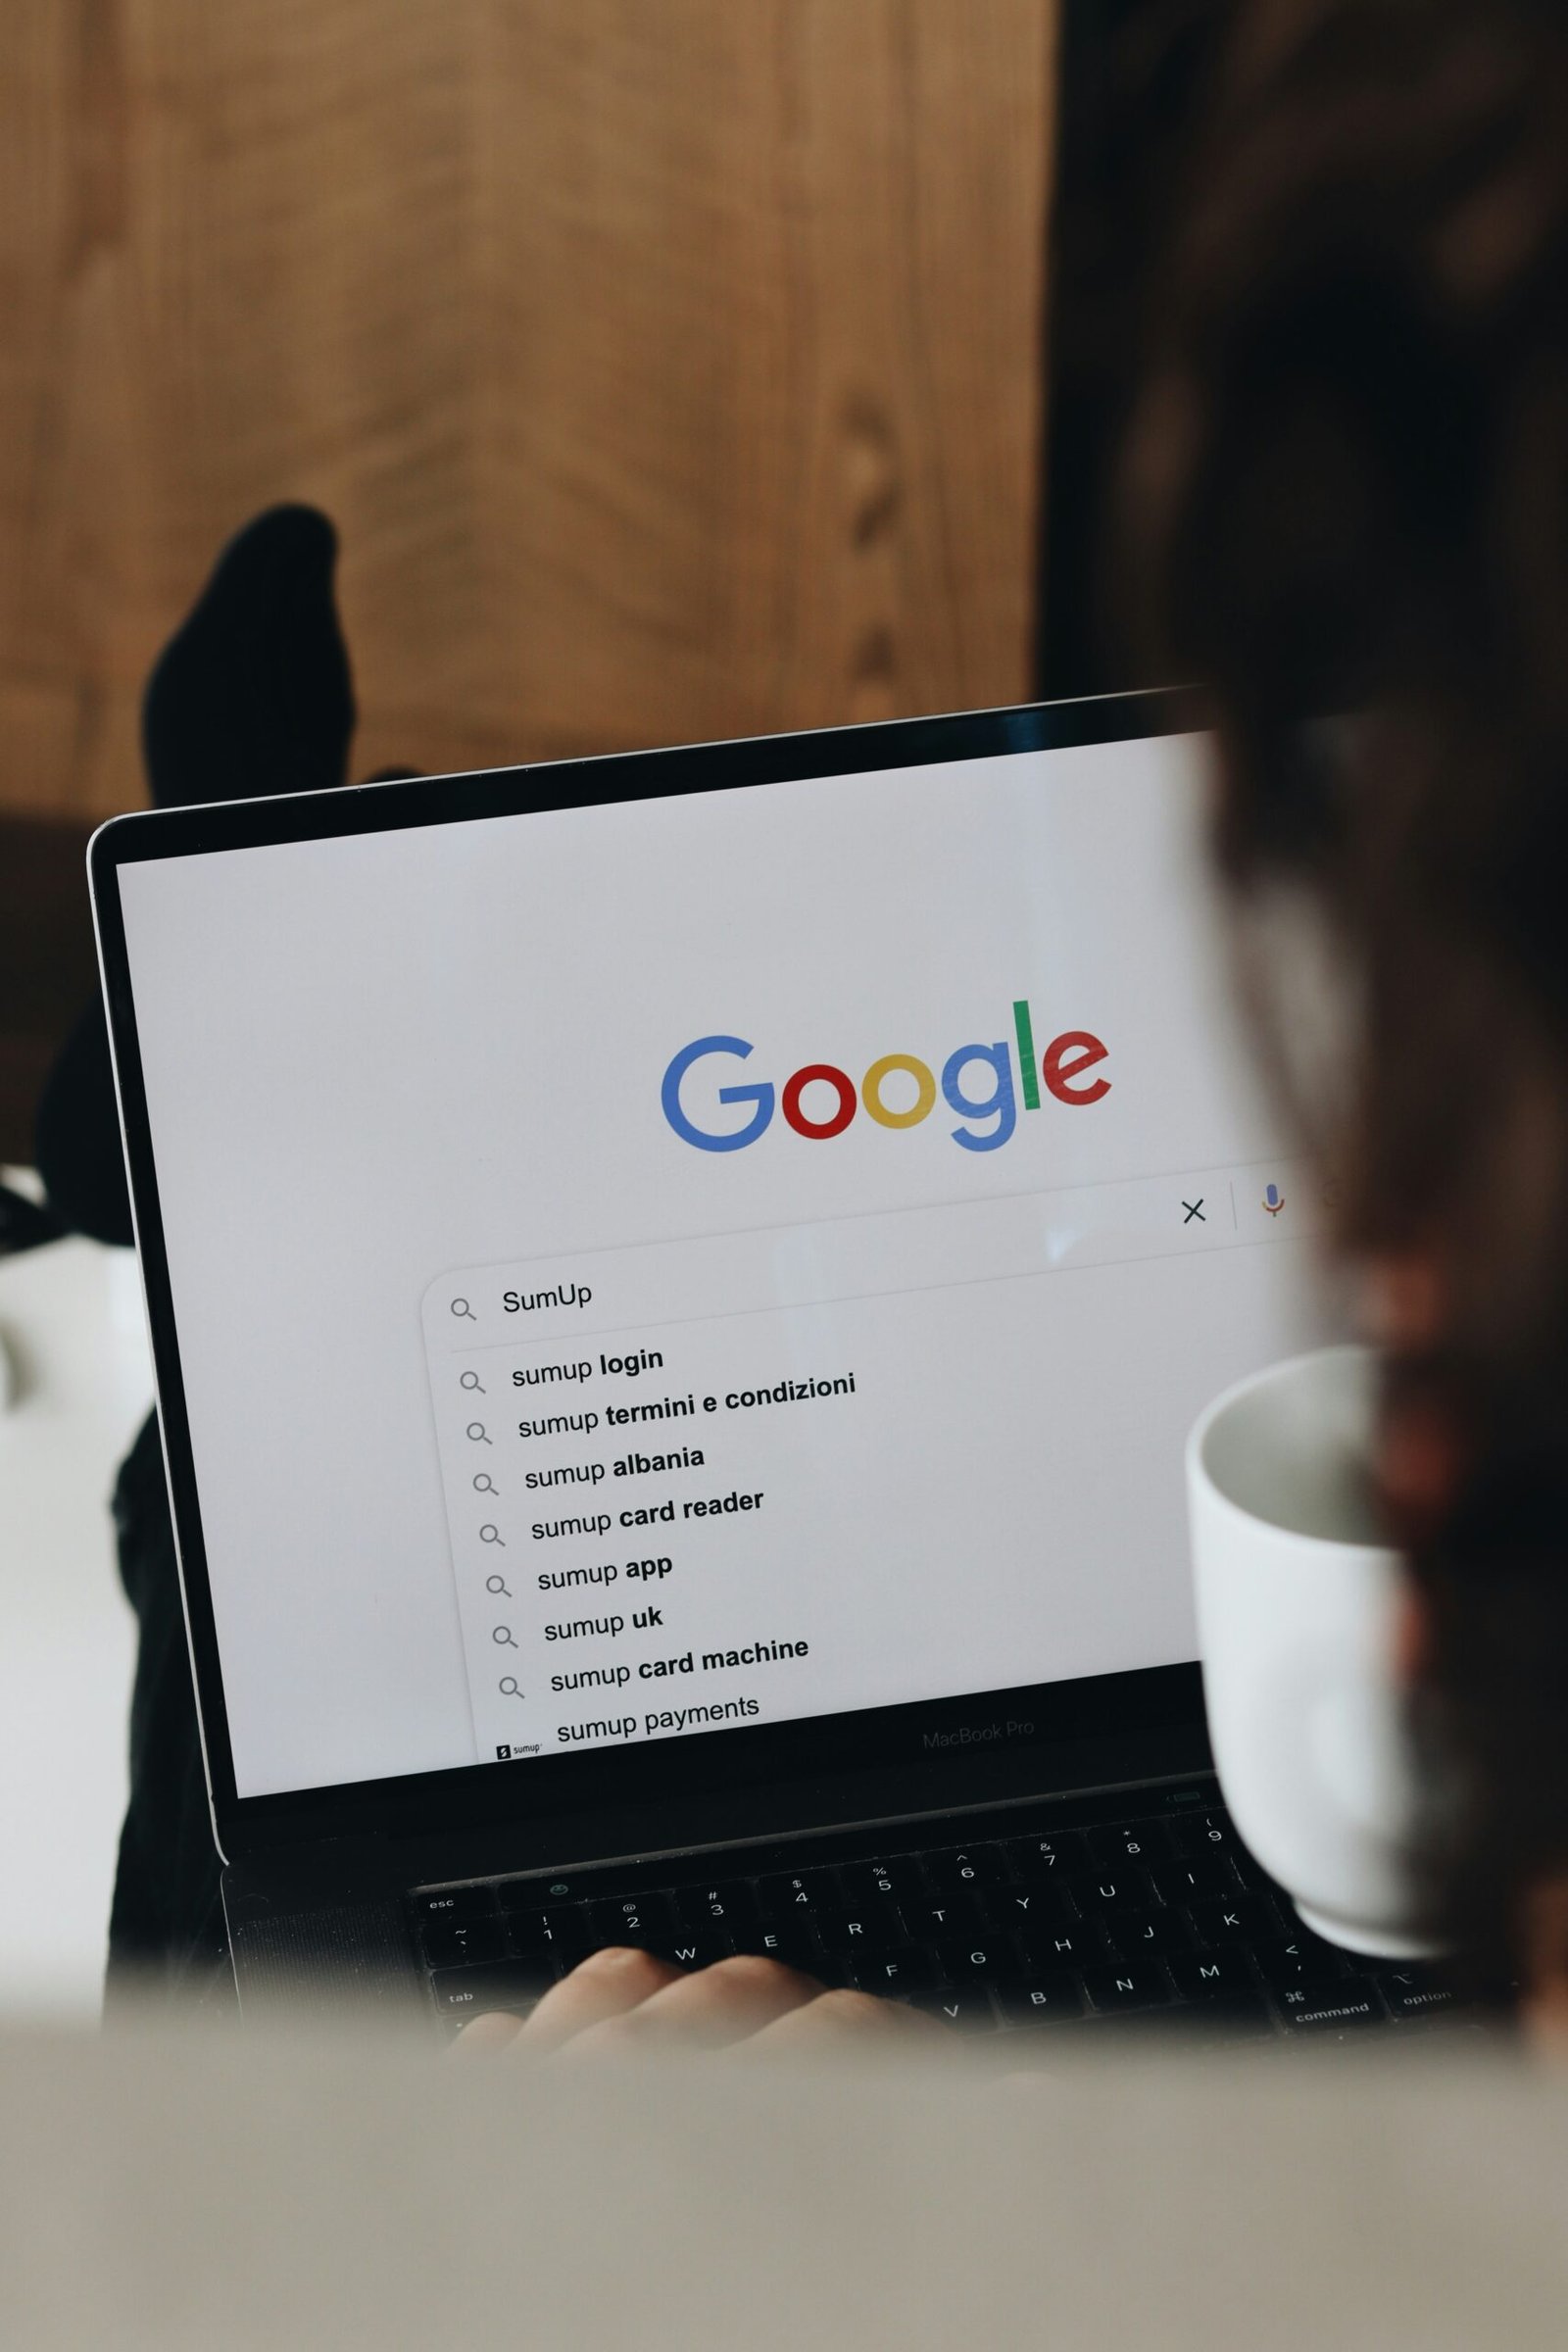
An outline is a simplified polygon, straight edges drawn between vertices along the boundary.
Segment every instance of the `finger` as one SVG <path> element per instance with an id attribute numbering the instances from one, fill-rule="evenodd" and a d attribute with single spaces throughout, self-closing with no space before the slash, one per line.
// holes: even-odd
<path id="1" fill-rule="evenodd" d="M 778 2017 L 756 2035 L 751 2046 L 760 2052 L 787 2054 L 820 2046 L 852 2042 L 863 2047 L 902 2042 L 933 2048 L 950 2044 L 955 2037 L 939 2021 L 906 2004 L 857 1991 L 837 1989 L 824 1992 L 809 2004 Z"/>
<path id="2" fill-rule="evenodd" d="M 822 1990 L 813 1980 L 762 1956 L 741 1955 L 681 1976 L 636 2007 L 588 2030 L 573 2042 L 573 2054 L 606 2055 L 662 2041 L 682 2041 L 689 2047 L 717 2048 L 750 2038 L 775 2021 L 813 2002 Z"/>
<path id="3" fill-rule="evenodd" d="M 524 2022 L 522 2018 L 504 2012 L 487 2012 L 471 2019 L 463 2029 L 452 2045 L 453 2052 L 464 2057 L 487 2057 L 509 2046 L 520 2033 Z"/>
<path id="4" fill-rule="evenodd" d="M 549 2051 L 599 2024 L 637 2007 L 681 1976 L 681 1972 L 646 1951 L 612 1946 L 593 1953 L 547 1992 L 527 2021 L 514 2045 L 519 2054 Z"/>

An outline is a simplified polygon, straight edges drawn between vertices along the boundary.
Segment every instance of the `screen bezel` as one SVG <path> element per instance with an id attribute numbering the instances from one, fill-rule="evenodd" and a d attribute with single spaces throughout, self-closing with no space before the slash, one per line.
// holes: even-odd
<path id="1" fill-rule="evenodd" d="M 575 808 L 1143 739 L 1193 731 L 1201 723 L 1188 695 L 1160 691 L 1046 704 L 143 812 L 110 820 L 89 844 L 89 874 L 207 1773 L 219 1848 L 228 1858 L 272 1842 L 330 1836 L 420 1836 L 436 1830 L 560 1819 L 699 1802 L 714 1788 L 808 1782 L 829 1818 L 834 1786 L 916 1762 L 929 1802 L 962 1803 L 973 1758 L 986 1755 L 988 1788 L 998 1780 L 993 1742 L 956 1737 L 992 1721 L 1030 1725 L 1029 1736 L 1001 1742 L 1016 1762 L 1020 1793 L 1048 1791 L 1088 1740 L 1102 1758 L 1121 1741 L 1147 1759 L 1150 1741 L 1169 1735 L 1174 1770 L 1188 1772 L 1203 1721 L 1199 1667 L 1184 1664 L 699 1735 L 567 1757 L 527 1759 L 515 1772 L 495 1762 L 272 1794 L 241 1796 L 236 1788 L 120 893 L 118 870 L 135 862 Z"/>

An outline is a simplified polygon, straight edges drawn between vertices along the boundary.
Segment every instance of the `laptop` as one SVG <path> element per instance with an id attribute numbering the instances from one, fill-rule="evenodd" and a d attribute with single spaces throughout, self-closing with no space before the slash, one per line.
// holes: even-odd
<path id="1" fill-rule="evenodd" d="M 689 1968 L 749 1949 L 930 2010 L 976 2037 L 1154 2018 L 1279 2037 L 1431 2014 L 1413 1975 L 1359 1964 L 1309 1938 L 1232 1832 L 1209 1774 L 1185 1542 L 1183 1438 L 1222 1386 L 1320 1337 L 1311 1272 L 1312 1186 L 1287 1155 L 1255 1080 L 1226 968 L 1203 847 L 1204 747 L 1176 700 L 1133 695 L 124 816 L 94 837 L 91 877 L 229 1942 L 242 2008 L 374 1996 L 446 2033 L 485 2008 L 522 2010 L 591 1948 L 640 1942 Z"/>

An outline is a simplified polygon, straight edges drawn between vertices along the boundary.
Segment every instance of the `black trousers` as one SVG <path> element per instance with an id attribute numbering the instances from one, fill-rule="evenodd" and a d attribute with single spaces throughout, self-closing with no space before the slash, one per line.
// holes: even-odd
<path id="1" fill-rule="evenodd" d="M 158 807 L 335 787 L 344 784 L 355 717 L 349 660 L 334 603 L 336 533 L 325 515 L 289 504 L 259 514 L 224 548 L 199 599 L 159 659 L 143 698 L 142 738 L 150 799 Z M 130 1798 L 122 1840 L 110 1931 L 110 2003 L 134 1981 L 211 1999 L 232 1998 L 176 1568 L 157 1427 L 149 1419 L 122 1468 L 115 1497 L 121 1573 L 141 1631 L 130 1724 Z M 111 1245 L 129 1245 L 131 1228 L 103 1007 L 95 999 L 62 1049 L 39 1103 L 35 1157 L 58 1225 Z"/>
<path id="2" fill-rule="evenodd" d="M 219 1892 L 220 1863 L 211 1824 L 158 1426 L 155 1413 L 144 1424 L 119 1473 L 113 1503 L 122 1580 L 140 1628 L 129 1730 L 130 1796 L 121 1841 L 110 1925 L 106 2011 L 112 2014 L 128 1995 L 178 1996 L 209 2006 L 229 2006 L 234 1998 Z"/>

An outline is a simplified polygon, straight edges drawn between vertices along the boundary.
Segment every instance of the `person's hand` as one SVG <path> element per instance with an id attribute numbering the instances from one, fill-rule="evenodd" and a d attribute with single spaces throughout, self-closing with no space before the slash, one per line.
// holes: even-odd
<path id="1" fill-rule="evenodd" d="M 611 1948 L 597 1951 L 549 1990 L 526 2020 L 497 2013 L 478 2017 L 465 2029 L 454 2047 L 466 2053 L 508 2052 L 523 2058 L 569 2048 L 570 2054 L 613 2056 L 676 2044 L 710 2050 L 745 2043 L 750 2052 L 787 2052 L 846 2040 L 868 2046 L 906 2038 L 927 2044 L 949 2038 L 936 2020 L 893 2002 L 856 1991 L 826 1990 L 810 1979 L 762 1956 L 736 1956 L 690 1973 L 638 1949 Z"/>

